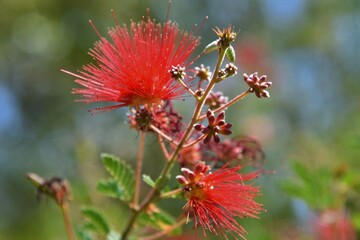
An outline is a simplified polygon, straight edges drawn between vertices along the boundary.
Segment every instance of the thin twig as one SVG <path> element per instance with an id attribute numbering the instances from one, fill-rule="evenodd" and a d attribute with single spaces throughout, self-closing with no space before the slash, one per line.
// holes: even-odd
<path id="1" fill-rule="evenodd" d="M 212 111 L 215 113 L 217 113 L 223 110 L 239 101 L 243 99 L 246 95 L 250 93 L 250 91 L 248 90 L 240 94 L 230 101 L 222 106 Z M 202 116 L 198 118 L 198 121 L 201 121 L 205 119 L 206 118 L 206 114 L 202 115 Z"/>
<path id="2" fill-rule="evenodd" d="M 169 154 L 164 142 L 164 141 L 161 135 L 158 134 L 157 137 L 158 135 L 158 140 L 160 145 L 165 158 L 166 158 L 167 162 L 169 159 Z"/>
<path id="3" fill-rule="evenodd" d="M 168 198 L 173 195 L 174 195 L 183 191 L 183 189 L 181 188 L 179 188 L 168 192 L 166 192 L 160 195 L 160 198 Z"/>
<path id="4" fill-rule="evenodd" d="M 167 135 L 159 129 L 153 125 L 151 124 L 148 126 L 155 132 L 160 135 L 167 140 L 172 143 L 176 145 L 178 144 L 171 138 L 171 137 Z"/>
<path id="5" fill-rule="evenodd" d="M 184 149 L 192 146 L 196 144 L 202 140 L 208 135 L 204 134 L 198 138 L 192 142 L 191 142 L 187 144 L 183 145 L 182 149 Z"/>
<path id="6" fill-rule="evenodd" d="M 159 239 L 161 237 L 166 235 L 170 232 L 177 228 L 186 223 L 186 218 L 182 218 L 177 223 L 173 225 L 168 227 L 162 231 L 154 234 L 138 238 L 141 240 L 150 240 Z"/>
<path id="7" fill-rule="evenodd" d="M 184 88 L 193 96 L 196 98 L 196 95 L 193 90 L 188 87 L 181 79 L 177 79 L 177 81 L 179 81 Z"/>

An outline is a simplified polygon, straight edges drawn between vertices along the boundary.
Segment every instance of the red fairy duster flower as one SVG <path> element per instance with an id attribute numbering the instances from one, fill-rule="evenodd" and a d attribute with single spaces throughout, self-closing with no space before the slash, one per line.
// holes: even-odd
<path id="1" fill-rule="evenodd" d="M 85 65 L 82 70 L 77 74 L 62 70 L 76 77 L 76 82 L 85 88 L 73 88 L 73 93 L 83 95 L 84 99 L 78 100 L 86 103 L 102 101 L 116 102 L 118 104 L 98 109 L 96 110 L 109 110 L 120 107 L 127 106 L 137 106 L 147 104 L 158 104 L 163 100 L 169 100 L 177 98 L 184 93 L 184 89 L 176 80 L 171 77 L 170 69 L 174 66 L 180 66 L 187 67 L 192 63 L 190 57 L 199 43 L 199 38 L 193 34 L 180 30 L 176 24 L 168 21 L 162 25 L 149 18 L 144 18 L 139 22 L 132 22 L 129 30 L 126 26 L 119 26 L 118 24 L 113 28 L 109 30 L 110 41 L 100 35 L 94 26 L 94 28 L 101 40 L 95 43 L 94 48 L 90 50 L 89 54 L 94 58 L 96 63 Z"/>
<path id="2" fill-rule="evenodd" d="M 246 230 L 236 221 L 235 217 L 248 217 L 257 218 L 257 216 L 263 208 L 261 204 L 255 202 L 254 200 L 259 194 L 259 188 L 251 185 L 245 185 L 245 182 L 253 179 L 257 177 L 257 173 L 252 173 L 244 175 L 237 173 L 241 166 L 230 168 L 222 168 L 212 173 L 206 173 L 211 169 L 202 162 L 195 166 L 194 172 L 186 168 L 182 168 L 183 175 L 177 176 L 179 183 L 183 185 L 185 196 L 188 200 L 184 208 L 187 210 L 188 217 L 193 215 L 195 228 L 199 225 L 202 227 L 204 235 L 206 235 L 205 230 L 206 229 L 215 234 L 224 236 L 227 240 L 226 231 L 230 231 L 235 239 L 239 236 L 245 240 Z"/>
<path id="3" fill-rule="evenodd" d="M 316 220 L 315 224 L 316 232 L 316 239 L 321 240 L 356 240 L 356 231 L 352 223 L 350 218 L 344 211 L 340 210 L 327 210 L 322 212 Z"/>

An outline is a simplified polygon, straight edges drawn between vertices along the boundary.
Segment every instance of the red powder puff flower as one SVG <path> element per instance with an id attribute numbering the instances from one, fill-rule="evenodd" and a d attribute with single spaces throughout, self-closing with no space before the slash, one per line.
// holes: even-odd
<path id="1" fill-rule="evenodd" d="M 345 212 L 341 210 L 324 210 L 316 220 L 315 224 L 316 236 L 318 240 L 356 240 L 356 232 L 354 227 L 349 216 Z"/>
<path id="2" fill-rule="evenodd" d="M 244 175 L 237 173 L 241 166 L 230 168 L 222 168 L 212 173 L 206 173 L 211 169 L 202 162 L 201 162 L 195 166 L 194 171 L 184 168 L 181 169 L 183 175 L 177 176 L 177 179 L 180 184 L 184 185 L 183 190 L 188 201 L 184 208 L 187 210 L 188 217 L 193 216 L 195 229 L 200 224 L 203 230 L 204 236 L 206 236 L 205 229 L 217 235 L 221 235 L 226 239 L 226 231 L 230 231 L 234 238 L 240 237 L 245 239 L 246 230 L 237 222 L 235 218 L 249 217 L 256 218 L 259 213 L 263 210 L 262 205 L 253 201 L 259 194 L 259 188 L 251 185 L 245 185 L 244 182 L 251 180 L 257 177 L 257 173 L 252 173 Z"/>
<path id="3" fill-rule="evenodd" d="M 199 44 L 199 38 L 193 34 L 180 30 L 176 24 L 169 21 L 163 24 L 156 23 L 149 17 L 137 23 L 133 21 L 129 29 L 125 26 L 116 25 L 116 27 L 109 30 L 110 41 L 100 35 L 95 27 L 94 28 L 101 40 L 95 43 L 94 48 L 90 50 L 89 55 L 93 57 L 96 63 L 85 65 L 82 70 L 77 74 L 63 70 L 64 72 L 76 77 L 76 82 L 85 88 L 74 88 L 72 93 L 83 95 L 84 99 L 78 101 L 89 103 L 93 102 L 106 101 L 119 103 L 118 104 L 97 109 L 95 110 L 109 110 L 125 106 L 135 106 L 150 104 L 158 104 L 165 100 L 175 99 L 184 93 L 184 88 L 170 75 L 169 70 L 174 66 L 178 66 L 188 67 L 192 62 L 189 58 Z"/>

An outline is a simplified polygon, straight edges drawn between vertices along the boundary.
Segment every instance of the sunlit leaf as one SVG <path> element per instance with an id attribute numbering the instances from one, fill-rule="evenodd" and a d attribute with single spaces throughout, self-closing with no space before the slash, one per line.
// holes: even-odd
<path id="1" fill-rule="evenodd" d="M 154 188 L 155 187 L 155 183 L 151 178 L 150 176 L 144 174 L 143 177 L 143 181 L 149 185 L 150 187 Z"/>
<path id="2" fill-rule="evenodd" d="M 218 42 L 218 40 L 216 40 L 212 42 L 205 47 L 204 53 L 206 54 L 214 51 L 218 49 L 219 49 Z"/>
<path id="3" fill-rule="evenodd" d="M 106 180 L 100 181 L 99 186 L 98 184 L 98 189 L 104 193 L 113 197 L 116 197 L 122 200 L 127 201 L 131 200 L 133 193 L 134 182 L 135 182 L 134 172 L 130 165 L 129 165 L 124 161 L 120 159 L 113 155 L 107 154 L 102 154 L 101 156 L 102 162 L 105 168 L 112 177 L 114 181 L 110 180 Z"/>

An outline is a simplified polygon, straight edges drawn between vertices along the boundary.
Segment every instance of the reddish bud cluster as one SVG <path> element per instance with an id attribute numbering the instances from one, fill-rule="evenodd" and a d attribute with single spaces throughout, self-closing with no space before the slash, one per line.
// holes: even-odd
<path id="1" fill-rule="evenodd" d="M 244 73 L 243 75 L 244 79 L 244 81 L 248 84 L 250 88 L 249 91 L 251 92 L 255 92 L 255 95 L 259 98 L 263 97 L 267 98 L 271 96 L 270 95 L 268 91 L 266 89 L 272 85 L 272 82 L 270 82 L 266 81 L 267 76 L 266 75 L 262 75 L 260 78 L 258 75 L 258 73 L 254 73 L 248 76 L 248 75 Z"/>
<path id="2" fill-rule="evenodd" d="M 166 134 L 171 134 L 180 133 L 182 124 L 181 122 L 182 118 L 176 111 L 174 111 L 170 102 L 165 102 L 164 106 L 157 108 L 153 108 L 149 111 L 147 108 L 143 108 L 135 110 L 133 110 L 133 114 L 128 114 L 129 123 L 132 128 L 143 131 L 152 131 L 150 125 L 154 126 Z"/>
<path id="3" fill-rule="evenodd" d="M 238 68 L 232 63 L 228 63 L 230 64 L 226 64 L 225 68 L 220 70 L 218 74 L 220 76 L 218 77 L 224 78 L 232 76 L 237 74 L 237 70 Z"/>
<path id="4" fill-rule="evenodd" d="M 206 135 L 206 136 L 203 142 L 205 144 L 210 142 L 213 137 L 215 143 L 221 142 L 220 141 L 219 133 L 220 134 L 225 135 L 229 135 L 233 132 L 229 129 L 233 126 L 232 125 L 231 123 L 226 123 L 225 120 L 225 112 L 220 112 L 218 116 L 216 118 L 213 112 L 209 109 L 207 113 L 208 125 L 207 127 L 203 126 L 204 125 L 198 124 L 194 125 L 194 129 L 201 132 L 202 134 Z"/>

